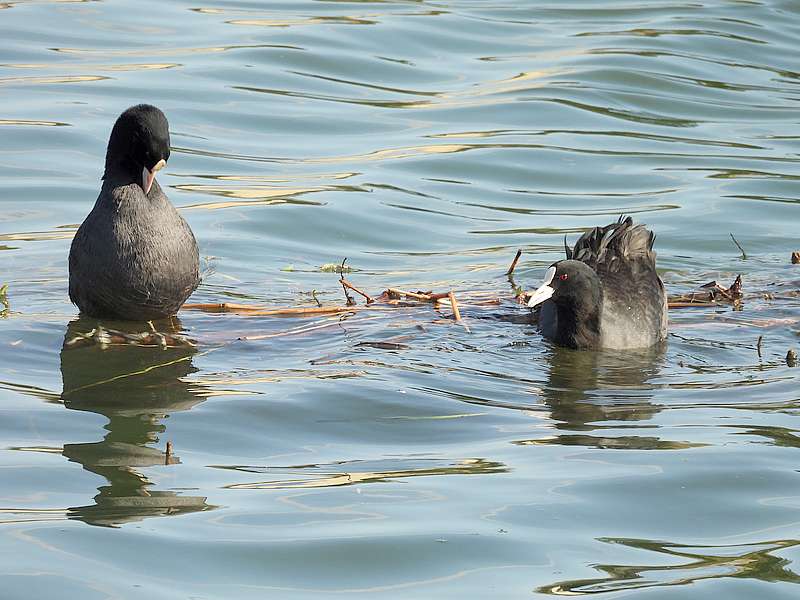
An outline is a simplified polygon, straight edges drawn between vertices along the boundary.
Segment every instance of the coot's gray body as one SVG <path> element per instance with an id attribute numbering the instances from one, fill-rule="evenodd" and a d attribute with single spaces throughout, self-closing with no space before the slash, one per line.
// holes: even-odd
<path id="1" fill-rule="evenodd" d="M 543 285 L 532 295 L 529 306 L 541 305 L 539 321 L 543 335 L 562 345 L 574 348 L 600 348 L 623 349 L 646 348 L 665 341 L 667 333 L 667 299 L 664 286 L 656 271 L 653 247 L 655 236 L 642 225 L 635 225 L 629 216 L 605 227 L 597 227 L 582 235 L 572 249 L 566 248 L 567 259 L 554 263 L 548 271 Z"/>
<path id="2" fill-rule="evenodd" d="M 102 187 L 94 208 L 81 225 L 72 243 L 69 258 L 69 296 L 83 314 L 93 317 L 126 320 L 152 320 L 174 315 L 199 283 L 199 256 L 197 244 L 191 229 L 167 198 L 154 177 L 169 157 L 169 137 L 166 119 L 159 109 L 145 104 L 127 109 L 117 120 L 110 138 Z"/>

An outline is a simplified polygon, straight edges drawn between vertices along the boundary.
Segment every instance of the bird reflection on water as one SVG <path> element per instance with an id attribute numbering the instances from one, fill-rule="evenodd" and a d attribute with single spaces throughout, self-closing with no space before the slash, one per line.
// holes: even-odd
<path id="1" fill-rule="evenodd" d="M 639 351 L 585 351 L 554 347 L 549 358 L 547 379 L 540 392 L 559 433 L 549 438 L 515 441 L 519 445 L 553 444 L 603 448 L 638 449 L 672 449 L 685 446 L 683 442 L 665 441 L 656 437 L 632 435 L 619 436 L 589 435 L 590 431 L 626 428 L 640 428 L 648 425 L 623 425 L 618 422 L 638 422 L 651 420 L 662 408 L 652 402 L 655 386 L 652 382 L 663 368 L 666 348 L 663 344 Z"/>
<path id="2" fill-rule="evenodd" d="M 96 345 L 79 346 L 66 343 L 80 335 L 89 333 L 99 323 L 93 319 L 80 318 L 69 323 L 60 357 L 63 383 L 62 402 L 67 409 L 95 412 L 109 418 L 105 428 L 108 432 L 100 442 L 64 444 L 63 456 L 106 479 L 109 484 L 100 487 L 92 505 L 70 508 L 68 516 L 94 525 L 115 526 L 152 517 L 182 514 L 210 509 L 205 497 L 179 495 L 173 491 L 152 489 L 153 485 L 138 469 L 179 463 L 180 459 L 154 447 L 167 427 L 161 422 L 173 412 L 188 410 L 205 399 L 202 390 L 186 382 L 185 377 L 198 370 L 191 363 L 196 350 L 191 346 L 159 348 L 136 345 L 113 345 L 103 348 Z M 125 324 L 113 323 L 114 327 L 124 330 Z M 180 325 L 176 320 L 174 332 L 180 331 Z"/>
<path id="3" fill-rule="evenodd" d="M 585 428 L 590 422 L 610 420 L 636 421 L 649 419 L 660 410 L 652 404 L 653 390 L 649 382 L 662 369 L 666 347 L 662 344 L 639 351 L 578 351 L 555 347 L 550 358 L 547 384 L 543 390 L 544 398 L 551 410 L 553 418 L 564 423 L 567 428 Z"/>

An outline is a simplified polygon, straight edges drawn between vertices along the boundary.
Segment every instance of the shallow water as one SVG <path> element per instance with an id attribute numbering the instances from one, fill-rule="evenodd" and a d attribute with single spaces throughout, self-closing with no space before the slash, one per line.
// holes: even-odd
<path id="1" fill-rule="evenodd" d="M 800 12 L 795 1 L 644 1 L 296 1 L 286 3 L 0 2 L 0 284 L 8 284 L 7 303 L 0 306 L 0 584 L 3 598 L 307 598 L 348 592 L 368 597 L 517 597 L 588 594 L 650 598 L 795 598 L 800 577 L 799 370 L 786 365 L 786 351 L 798 345 L 800 268 L 788 263 L 797 242 Z M 287 319 L 181 312 L 180 323 L 197 348 L 61 347 L 94 324 L 78 320 L 66 291 L 68 242 L 97 197 L 107 135 L 118 112 L 142 100 L 160 106 L 170 118 L 173 156 L 158 178 L 195 231 L 210 272 L 192 302 L 246 302 L 288 307 L 342 303 L 338 276 L 321 267 L 347 259 L 351 281 L 375 295 L 388 287 L 458 292 L 468 330 L 452 323 L 448 309 L 411 308 L 314 319 Z M 656 231 L 660 268 L 670 293 L 684 292 L 713 279 L 727 285 L 741 272 L 746 293 L 741 311 L 725 307 L 672 311 L 668 347 L 644 354 L 570 352 L 549 346 L 513 302 L 505 272 L 517 248 L 525 250 L 514 280 L 532 287 L 561 252 L 562 238 L 613 220 L 629 213 Z M 468 305 L 476 293 L 504 298 L 498 306 Z"/>

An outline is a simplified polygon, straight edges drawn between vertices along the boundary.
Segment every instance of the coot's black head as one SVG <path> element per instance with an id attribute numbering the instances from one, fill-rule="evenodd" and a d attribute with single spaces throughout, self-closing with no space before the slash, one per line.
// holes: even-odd
<path id="1" fill-rule="evenodd" d="M 598 347 L 600 339 L 600 319 L 602 307 L 603 293 L 601 282 L 593 269 L 584 263 L 576 260 L 563 260 L 555 263 L 547 270 L 543 283 L 531 296 L 528 302 L 530 308 L 549 300 L 554 303 L 557 311 L 557 319 L 555 341 L 563 345 L 575 348 Z"/>
<path id="2" fill-rule="evenodd" d="M 167 119 L 161 110 L 151 105 L 141 104 L 129 108 L 120 115 L 115 123 L 110 136 L 107 152 L 104 179 L 110 177 L 121 177 L 128 183 L 135 182 L 139 184 L 147 195 L 149 191 L 156 173 L 165 165 L 170 155 L 170 141 Z"/>

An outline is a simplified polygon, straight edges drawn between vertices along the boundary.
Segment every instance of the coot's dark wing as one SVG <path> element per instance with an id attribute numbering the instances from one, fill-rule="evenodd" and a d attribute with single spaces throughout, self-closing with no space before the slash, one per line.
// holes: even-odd
<path id="1" fill-rule="evenodd" d="M 604 274 L 616 274 L 622 271 L 655 270 L 655 254 L 652 249 L 656 236 L 642 224 L 634 225 L 631 217 L 621 217 L 618 221 L 604 227 L 597 227 L 583 234 L 575 244 L 572 253 L 572 258 L 585 263 L 594 269 L 602 279 Z"/>
<path id="2" fill-rule="evenodd" d="M 595 270 L 602 283 L 604 291 L 602 330 L 604 345 L 608 347 L 641 347 L 654 344 L 666 336 L 666 291 L 656 271 L 653 247 L 655 235 L 642 224 L 634 225 L 631 217 L 621 217 L 618 221 L 607 226 L 594 228 L 580 237 L 573 247 L 573 258 L 585 263 Z"/>

